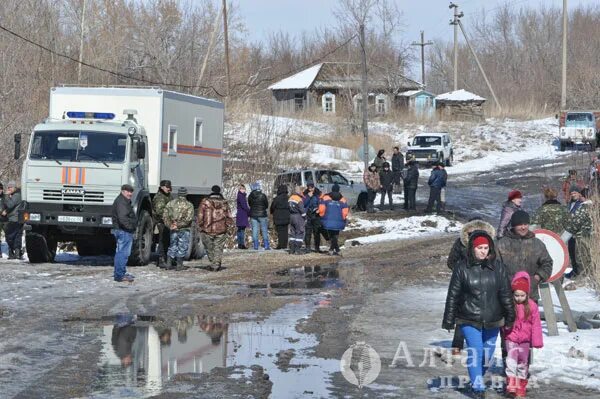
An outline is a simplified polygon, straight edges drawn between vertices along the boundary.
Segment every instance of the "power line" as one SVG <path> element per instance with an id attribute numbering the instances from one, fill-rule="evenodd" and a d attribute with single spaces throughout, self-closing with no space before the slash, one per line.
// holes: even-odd
<path id="1" fill-rule="evenodd" d="M 82 61 L 80 61 L 70 56 L 53 50 L 39 43 L 33 41 L 1 25 L 0 26 L 0 30 L 1 30 L 11 35 L 32 45 L 57 56 L 93 69 L 119 77 L 144 83 L 156 86 L 174 86 L 184 88 L 190 88 L 211 89 L 219 96 L 223 97 L 223 95 L 216 89 L 212 86 L 199 86 L 185 85 L 172 83 L 151 81 L 146 79 L 134 77 L 101 67 Z"/>
<path id="2" fill-rule="evenodd" d="M 0 24 L 0 30 L 1 30 L 27 43 L 59 57 L 63 58 L 80 65 L 118 77 L 144 83 L 155 86 L 171 86 L 188 89 L 210 89 L 217 95 L 221 97 L 225 97 L 225 95 L 219 92 L 214 86 L 194 85 L 186 85 L 177 83 L 161 82 L 135 77 L 111 70 L 76 59 L 70 56 L 56 51 L 23 36 Z M 333 49 L 313 60 L 301 66 L 288 71 L 282 74 L 259 80 L 252 84 L 248 83 L 236 83 L 233 87 L 245 86 L 248 87 L 256 87 L 262 83 L 271 81 L 281 79 L 290 75 L 298 72 L 311 66 L 324 59 L 349 43 L 358 36 L 355 34 Z"/>

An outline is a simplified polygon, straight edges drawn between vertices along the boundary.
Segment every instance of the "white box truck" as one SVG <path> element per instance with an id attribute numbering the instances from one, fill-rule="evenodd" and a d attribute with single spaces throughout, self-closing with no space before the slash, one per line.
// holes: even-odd
<path id="1" fill-rule="evenodd" d="M 162 179 L 172 180 L 174 193 L 182 185 L 188 189 L 188 198 L 197 208 L 202 197 L 210 194 L 211 185 L 222 184 L 222 162 L 224 106 L 218 101 L 156 88 L 112 87 L 63 87 L 51 88 L 50 97 L 49 118 L 34 127 L 22 169 L 22 196 L 25 204 L 19 215 L 25 224 L 26 248 L 30 262 L 48 262 L 54 259 L 58 242 L 74 241 L 80 255 L 114 254 L 114 240 L 109 231 L 112 227 L 111 208 L 122 184 L 131 184 L 135 189 L 132 201 L 139 220 L 129 264 L 144 265 L 150 261 L 154 230 L 151 201 Z M 193 229 L 193 241 L 189 256 L 199 255 L 202 250 L 198 233 Z M 19 155 L 21 138 L 15 135 L 15 156 Z"/>

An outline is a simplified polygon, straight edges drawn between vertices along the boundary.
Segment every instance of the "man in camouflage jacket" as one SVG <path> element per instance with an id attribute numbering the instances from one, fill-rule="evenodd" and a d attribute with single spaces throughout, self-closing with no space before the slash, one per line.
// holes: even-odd
<path id="1" fill-rule="evenodd" d="M 534 214 L 530 223 L 533 225 L 539 226 L 540 228 L 549 230 L 560 235 L 565 229 L 570 218 L 566 207 L 557 200 L 557 192 L 551 188 L 545 188 L 544 193 L 545 201 L 539 209 Z"/>
<path id="2" fill-rule="evenodd" d="M 228 229 L 233 226 L 234 222 L 229 205 L 225 199 L 221 194 L 221 189 L 218 185 L 214 185 L 211 189 L 212 193 L 201 202 L 198 213 L 198 222 L 201 232 L 202 241 L 207 253 L 213 271 L 219 271 L 222 267 L 222 255 L 227 235 Z"/>
<path id="3" fill-rule="evenodd" d="M 170 245 L 167 254 L 167 268 L 172 268 L 172 263 L 175 258 L 177 262 L 177 270 L 184 270 L 183 261 L 189 249 L 191 233 L 190 228 L 194 218 L 194 209 L 193 204 L 186 199 L 187 191 L 186 187 L 180 187 L 178 191 L 178 197 L 167 204 L 164 209 L 163 218 L 165 225 L 169 227 L 170 231 Z"/>
<path id="4" fill-rule="evenodd" d="M 582 205 L 578 208 L 567 223 L 565 229 L 567 235 L 571 235 L 575 240 L 576 245 L 575 249 L 576 255 L 576 262 L 572 264 L 574 270 L 566 276 L 572 278 L 584 272 L 589 271 L 591 266 L 590 239 L 592 235 L 593 225 L 590 212 L 593 204 L 591 200 L 585 200 Z"/>
<path id="5" fill-rule="evenodd" d="M 164 209 L 169 202 L 173 199 L 171 192 L 172 188 L 170 180 L 161 180 L 159 189 L 154 197 L 152 202 L 154 222 L 156 227 L 158 230 L 158 245 L 157 252 L 159 253 L 157 267 L 164 268 L 166 267 L 167 251 L 170 244 L 170 233 L 169 226 L 166 226 L 163 220 Z"/>

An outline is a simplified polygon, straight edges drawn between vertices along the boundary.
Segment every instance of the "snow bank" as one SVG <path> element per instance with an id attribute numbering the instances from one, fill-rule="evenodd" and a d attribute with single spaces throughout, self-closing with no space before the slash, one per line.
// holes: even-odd
<path id="1" fill-rule="evenodd" d="M 434 215 L 428 215 L 426 216 L 415 216 L 402 219 L 390 219 L 377 221 L 373 221 L 355 217 L 351 221 L 348 230 L 357 229 L 369 230 L 373 229 L 382 228 L 385 233 L 352 239 L 349 241 L 355 241 L 364 244 L 403 239 L 415 238 L 417 237 L 439 235 L 449 233 L 455 233 L 460 231 L 462 227 L 462 223 L 455 221 L 451 221 L 442 216 Z"/>

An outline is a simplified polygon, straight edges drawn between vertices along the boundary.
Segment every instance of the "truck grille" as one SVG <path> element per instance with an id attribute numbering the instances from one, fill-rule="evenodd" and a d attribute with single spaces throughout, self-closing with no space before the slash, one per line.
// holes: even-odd
<path id="1" fill-rule="evenodd" d="M 54 201 L 70 201 L 77 202 L 100 203 L 104 203 L 104 193 L 100 191 L 85 191 L 82 193 L 75 193 L 71 192 L 67 193 L 63 193 L 63 189 L 43 189 L 43 200 Z"/>

